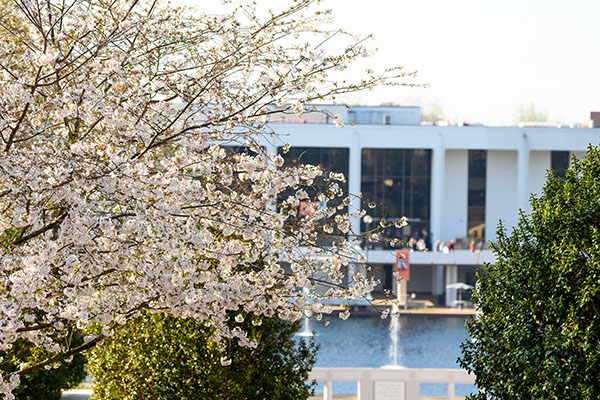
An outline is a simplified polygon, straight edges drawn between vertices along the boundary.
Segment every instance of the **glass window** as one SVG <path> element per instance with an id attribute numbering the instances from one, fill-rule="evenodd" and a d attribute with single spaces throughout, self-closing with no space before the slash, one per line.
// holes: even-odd
<path id="1" fill-rule="evenodd" d="M 569 167 L 569 163 L 570 153 L 567 151 L 551 151 L 551 168 L 553 171 L 555 176 L 564 179 L 566 171 Z"/>
<path id="2" fill-rule="evenodd" d="M 468 232 L 468 237 L 475 238 L 485 238 L 485 213 L 486 191 L 486 177 L 487 151 L 483 150 L 469 150 L 468 155 L 468 222 L 467 226 Z"/>
<path id="3" fill-rule="evenodd" d="M 228 155 L 241 154 L 246 154 L 252 157 L 256 157 L 257 153 L 252 150 L 247 146 L 241 145 L 221 145 L 220 147 L 224 149 Z M 265 149 L 263 146 L 262 148 L 263 152 Z"/>
<path id="4" fill-rule="evenodd" d="M 284 159 L 284 168 L 299 164 L 304 164 L 319 165 L 323 167 L 324 171 L 329 172 L 343 173 L 346 178 L 346 182 L 338 182 L 341 188 L 346 195 L 348 186 L 347 182 L 348 176 L 349 149 L 345 148 L 329 148 L 307 147 L 291 147 L 288 152 L 284 154 L 281 146 L 277 151 Z M 317 192 L 326 188 L 326 186 L 322 179 L 318 179 L 313 188 L 309 188 L 311 196 Z"/>
<path id="5" fill-rule="evenodd" d="M 282 148 L 278 148 L 278 152 L 284 159 L 284 168 L 300 164 L 320 165 L 325 172 L 324 177 L 328 172 L 343 173 L 347 180 L 343 182 L 337 182 L 345 196 L 337 197 L 326 204 L 327 207 L 335 206 L 339 205 L 348 194 L 348 190 L 349 152 L 349 148 L 330 148 L 308 147 L 291 147 L 288 152 L 284 154 Z M 316 201 L 318 194 L 326 191 L 328 187 L 328 183 L 322 178 L 317 178 L 312 186 L 304 188 L 312 199 Z M 322 245 L 327 245 L 338 236 L 344 236 L 341 231 L 334 229 L 334 236 L 323 238 L 317 242 Z M 301 219 L 304 208 L 306 204 L 301 202 L 297 217 Z M 293 193 L 283 193 L 281 197 L 287 197 Z M 292 223 L 294 219 L 287 221 Z M 331 221 L 334 221 L 332 216 Z"/>
<path id="6" fill-rule="evenodd" d="M 402 229 L 398 229 L 393 227 L 387 228 L 385 234 L 387 238 L 399 238 L 406 244 L 411 237 L 417 240 L 422 239 L 427 242 L 427 247 L 431 249 L 428 239 L 430 216 L 431 172 L 431 150 L 425 149 L 362 149 L 362 166 L 361 189 L 363 196 L 363 206 L 373 221 L 368 224 L 362 221 L 362 231 L 366 232 L 374 228 L 383 219 L 390 222 L 397 220 L 404 216 L 409 219 L 409 226 Z M 365 206 L 370 202 L 376 203 L 378 207 L 371 209 Z M 369 245 L 375 247 L 390 247 L 385 244 L 377 243 Z"/>

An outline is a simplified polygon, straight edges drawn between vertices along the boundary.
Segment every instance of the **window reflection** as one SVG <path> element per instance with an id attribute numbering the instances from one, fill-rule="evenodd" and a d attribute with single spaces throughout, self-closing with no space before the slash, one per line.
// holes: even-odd
<path id="1" fill-rule="evenodd" d="M 485 218 L 486 214 L 485 210 L 486 196 L 486 177 L 487 151 L 483 150 L 469 150 L 468 155 L 468 221 L 467 228 L 469 237 L 474 238 L 481 239 L 485 238 Z"/>
<path id="2" fill-rule="evenodd" d="M 283 152 L 283 148 L 279 147 L 278 152 L 284 159 L 284 168 L 302 164 L 320 165 L 325 172 L 322 176 L 327 176 L 328 172 L 342 173 L 347 179 L 343 182 L 337 182 L 344 194 L 344 196 L 336 198 L 321 206 L 326 207 L 338 206 L 348 194 L 348 190 L 349 148 L 330 148 L 308 147 L 291 147 L 286 154 Z M 327 192 L 328 184 L 322 177 L 317 177 L 313 185 L 304 188 L 312 200 L 316 201 L 318 194 Z M 334 235 L 322 238 L 317 243 L 322 245 L 326 245 L 344 234 L 335 228 Z M 301 218 L 306 210 L 309 210 L 309 205 L 301 203 L 296 218 Z M 288 193 L 283 193 L 282 198 L 292 194 L 292 190 Z M 293 223 L 294 217 L 287 221 Z M 329 221 L 333 221 L 333 216 Z M 347 211 L 341 210 L 342 213 Z"/>
<path id="3" fill-rule="evenodd" d="M 363 196 L 363 206 L 374 220 L 368 224 L 363 220 L 360 226 L 363 232 L 373 229 L 382 219 L 392 222 L 406 216 L 409 221 L 409 225 L 400 229 L 392 227 L 386 229 L 385 234 L 388 239 L 401 239 L 406 244 L 421 241 L 431 250 L 429 239 L 430 209 L 431 181 L 431 150 L 425 149 L 362 149 L 362 166 L 361 189 Z M 390 248 L 387 243 L 369 243 L 370 248 Z M 374 202 L 379 205 L 371 210 L 364 206 L 369 202 Z"/>
<path id="4" fill-rule="evenodd" d="M 277 151 L 284 159 L 284 168 L 300 164 L 320 165 L 327 172 L 343 173 L 346 178 L 346 182 L 339 182 L 341 189 L 347 194 L 348 183 L 347 185 L 349 154 L 349 149 L 345 148 L 330 148 L 308 147 L 291 147 L 288 152 L 284 154 L 281 146 Z M 326 185 L 323 179 L 317 179 L 312 187 L 307 189 L 312 197 L 318 193 L 326 189 Z"/>
<path id="5" fill-rule="evenodd" d="M 564 179 L 566 171 L 569 166 L 569 159 L 570 155 L 569 151 L 551 151 L 551 168 L 553 171 L 555 176 Z"/>

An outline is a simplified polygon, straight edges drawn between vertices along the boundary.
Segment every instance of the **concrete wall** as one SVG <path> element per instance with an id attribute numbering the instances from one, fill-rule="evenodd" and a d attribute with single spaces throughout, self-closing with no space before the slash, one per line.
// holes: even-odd
<path id="1" fill-rule="evenodd" d="M 528 193 L 530 194 L 529 199 L 533 193 L 538 197 L 541 192 L 546 180 L 546 175 L 551 166 L 551 151 L 530 151 L 530 161 L 528 183 Z M 529 203 L 528 202 L 524 211 L 528 214 L 531 210 Z"/>
<path id="2" fill-rule="evenodd" d="M 445 162 L 443 199 L 442 226 L 442 234 L 440 240 L 447 241 L 458 238 L 465 237 L 467 233 L 468 180 L 468 150 L 446 150 Z"/>
<path id="3" fill-rule="evenodd" d="M 571 167 L 572 164 L 571 159 L 574 156 L 578 159 L 580 160 L 585 157 L 585 156 L 587 153 L 587 151 L 571 151 L 570 154 L 570 159 L 569 166 Z M 598 143 L 592 143 L 596 145 Z"/>
<path id="4" fill-rule="evenodd" d="M 457 250 L 447 253 L 429 251 L 427 252 L 411 252 L 409 258 L 411 266 L 414 265 L 481 265 L 485 263 L 495 263 L 495 258 L 494 254 L 491 250 L 487 250 L 471 252 L 468 250 Z M 370 262 L 376 264 L 395 264 L 396 258 L 394 251 L 384 250 L 370 250 L 367 256 Z"/>
<path id="5" fill-rule="evenodd" d="M 411 278 L 407 287 L 408 293 L 418 293 L 431 292 L 432 288 L 432 266 L 421 266 L 411 265 Z"/>
<path id="6" fill-rule="evenodd" d="M 496 228 L 500 219 L 508 231 L 516 224 L 518 218 L 517 195 L 517 182 L 518 178 L 517 163 L 517 151 L 508 151 L 488 150 L 487 155 L 486 182 L 486 241 L 494 241 L 496 238 Z"/>
<path id="7" fill-rule="evenodd" d="M 431 232 L 435 238 L 446 241 L 459 237 L 464 237 L 466 233 L 468 189 L 468 150 L 488 150 L 486 209 L 486 238 L 494 241 L 496 227 L 499 219 L 504 220 L 508 229 L 518 221 L 518 206 L 529 212 L 528 200 L 531 192 L 539 193 L 545 181 L 546 170 L 550 168 L 550 151 L 568 151 L 582 158 L 589 143 L 596 144 L 600 142 L 600 129 L 519 128 L 515 127 L 455 127 L 384 125 L 347 125 L 340 130 L 331 124 L 271 124 L 274 131 L 283 134 L 277 139 L 266 136 L 264 144 L 275 153 L 277 145 L 288 143 L 293 146 L 344 147 L 350 148 L 349 189 L 354 195 L 360 191 L 360 154 L 362 148 L 409 149 L 433 149 L 433 159 L 439 159 L 444 168 L 437 168 L 432 160 Z M 356 197 L 352 204 L 356 209 L 361 207 L 360 200 Z M 353 230 L 358 233 L 358 220 L 353 220 Z M 520 161 L 524 175 L 519 178 L 518 171 Z"/>

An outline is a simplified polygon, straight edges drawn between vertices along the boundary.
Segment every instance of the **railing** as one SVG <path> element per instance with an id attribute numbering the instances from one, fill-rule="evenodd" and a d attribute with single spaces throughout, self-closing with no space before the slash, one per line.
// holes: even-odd
<path id="1" fill-rule="evenodd" d="M 441 369 L 369 368 L 314 368 L 310 374 L 310 379 L 323 382 L 323 400 L 332 400 L 333 396 L 332 389 L 332 382 L 357 382 L 357 400 L 420 400 L 420 383 L 447 383 L 447 399 L 454 400 L 455 396 L 455 384 L 475 384 L 474 376 L 461 369 Z"/>

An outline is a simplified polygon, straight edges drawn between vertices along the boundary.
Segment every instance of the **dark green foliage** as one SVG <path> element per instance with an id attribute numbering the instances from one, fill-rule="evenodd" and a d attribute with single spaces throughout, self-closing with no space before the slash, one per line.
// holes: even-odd
<path id="1" fill-rule="evenodd" d="M 472 399 L 600 399 L 600 154 L 598 148 L 590 147 L 587 157 L 567 171 L 565 179 L 561 180 L 550 175 L 541 196 L 531 200 L 532 210 L 531 216 L 521 215 L 518 227 L 508 236 L 500 226 L 498 230 L 498 241 L 493 247 L 497 255 L 497 263 L 480 276 L 474 299 L 481 314 L 466 326 L 472 339 L 462 345 L 463 356 L 459 361 L 462 366 L 475 374 L 478 387 L 484 390 Z"/>
<path id="2" fill-rule="evenodd" d="M 72 361 L 68 362 L 60 362 L 59 367 L 48 370 L 43 369 L 21 377 L 20 384 L 13 393 L 17 400 L 59 400 L 61 397 L 62 390 L 71 388 L 82 382 L 86 375 L 84 365 L 86 360 L 83 355 L 79 354 L 74 356 Z M 26 340 L 20 339 L 15 344 L 10 353 L 3 353 L 2 357 L 14 366 L 14 370 L 21 362 L 29 362 L 33 364 L 47 358 L 50 354 L 39 347 L 34 346 L 32 343 Z M 72 346 L 77 346 L 84 343 L 80 335 L 73 335 L 72 340 Z"/>
<path id="3" fill-rule="evenodd" d="M 147 314 L 126 324 L 116 335 L 91 352 L 88 367 L 95 382 L 93 399 L 110 400 L 154 399 L 158 400 L 237 399 L 306 399 L 311 395 L 314 384 L 305 383 L 315 360 L 316 346 L 311 342 L 296 342 L 293 337 L 300 323 L 292 323 L 272 318 L 262 318 L 261 326 L 254 326 L 250 321 L 253 317 L 248 317 L 241 325 L 249 334 L 249 338 L 259 341 L 256 349 L 241 347 L 234 343 L 229 344 L 225 354 L 233 360 L 230 366 L 221 366 L 220 359 L 223 355 L 210 339 L 212 330 L 193 320 L 158 314 Z"/>

